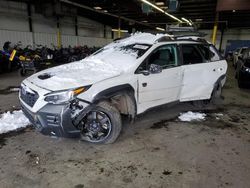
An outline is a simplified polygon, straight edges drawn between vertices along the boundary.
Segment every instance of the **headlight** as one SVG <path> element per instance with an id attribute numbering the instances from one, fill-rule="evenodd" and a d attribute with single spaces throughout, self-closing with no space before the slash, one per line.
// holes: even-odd
<path id="1" fill-rule="evenodd" d="M 47 94 L 44 100 L 49 103 L 56 104 L 64 104 L 69 102 L 76 98 L 76 96 L 80 94 L 81 93 L 85 92 L 90 86 L 85 86 L 87 87 L 82 87 L 75 89 L 63 91 L 50 93 L 51 94 Z"/>

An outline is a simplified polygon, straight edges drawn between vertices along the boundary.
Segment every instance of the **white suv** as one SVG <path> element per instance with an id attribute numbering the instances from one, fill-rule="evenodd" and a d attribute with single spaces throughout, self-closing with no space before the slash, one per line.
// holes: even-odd
<path id="1" fill-rule="evenodd" d="M 172 37 L 168 35 L 159 34 L 155 35 L 147 33 L 138 33 L 127 38 L 111 43 L 95 53 L 83 60 L 45 70 L 37 73 L 24 80 L 21 85 L 20 96 L 21 105 L 24 113 L 38 130 L 44 134 L 68 137 L 73 137 L 78 136 L 85 140 L 96 143 L 111 143 L 115 141 L 119 135 L 122 127 L 121 114 L 124 114 L 131 118 L 153 107 L 177 101 L 181 102 L 186 101 L 208 101 L 220 95 L 221 89 L 225 82 L 226 77 L 227 63 L 219 54 L 213 45 L 205 41 L 198 38 L 180 37 Z"/>

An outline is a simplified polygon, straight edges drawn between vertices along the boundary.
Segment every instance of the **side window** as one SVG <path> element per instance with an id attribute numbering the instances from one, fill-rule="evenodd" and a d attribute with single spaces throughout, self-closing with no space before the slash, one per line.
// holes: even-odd
<path id="1" fill-rule="evenodd" d="M 152 64 L 160 65 L 163 69 L 166 68 L 176 66 L 178 65 L 177 56 L 177 52 L 176 45 L 165 45 L 158 48 L 151 53 L 148 60 L 148 67 Z"/>
<path id="2" fill-rule="evenodd" d="M 193 44 L 183 44 L 182 47 L 183 63 L 185 65 L 192 64 L 203 63 L 203 58 L 201 54 L 201 52 L 199 52 L 198 47 L 197 45 Z"/>

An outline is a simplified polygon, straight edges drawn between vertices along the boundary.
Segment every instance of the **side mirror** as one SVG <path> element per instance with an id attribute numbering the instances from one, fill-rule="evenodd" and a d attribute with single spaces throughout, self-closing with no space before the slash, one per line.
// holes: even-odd
<path id="1" fill-rule="evenodd" d="M 147 76 L 151 73 L 147 70 L 143 70 L 139 72 L 141 73 L 145 76 Z"/>
<path id="2" fill-rule="evenodd" d="M 141 67 L 138 68 L 138 73 L 145 75 L 143 76 L 147 76 L 151 73 L 147 70 L 145 70 Z"/>
<path id="3" fill-rule="evenodd" d="M 150 73 L 155 74 L 163 72 L 162 71 L 162 67 L 159 65 L 154 64 L 150 64 L 149 71 Z"/>
<path id="4" fill-rule="evenodd" d="M 235 55 L 238 55 L 238 52 L 234 52 Z"/>

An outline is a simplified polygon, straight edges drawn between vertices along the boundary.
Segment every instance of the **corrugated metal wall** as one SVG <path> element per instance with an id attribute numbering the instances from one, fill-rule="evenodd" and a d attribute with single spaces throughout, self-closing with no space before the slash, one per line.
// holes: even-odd
<path id="1" fill-rule="evenodd" d="M 24 47 L 28 45 L 32 45 L 34 44 L 39 45 L 39 44 L 48 46 L 49 47 L 53 47 L 53 45 L 57 46 L 57 35 L 52 33 L 35 33 L 18 31 L 2 30 L 0 30 L 0 42 L 1 50 L 5 42 L 8 41 L 12 42 L 13 45 L 20 41 Z M 98 47 L 106 45 L 108 43 L 112 42 L 112 39 L 99 38 L 95 37 L 87 37 L 68 35 L 61 35 L 61 40 L 63 47 L 71 46 L 84 45 L 91 46 L 89 47 L 96 46 Z"/>
<path id="2" fill-rule="evenodd" d="M 32 23 L 33 33 L 29 32 L 28 16 L 27 9 L 27 5 L 22 2 L 15 2 L 3 0 L 0 3 L 0 49 L 2 49 L 4 42 L 9 41 L 13 44 L 17 43 L 20 40 L 25 47 L 26 45 L 41 44 L 50 47 L 54 45 L 57 46 L 57 26 L 56 19 L 51 17 L 47 18 L 42 15 L 36 13 L 34 7 L 32 7 Z M 104 39 L 104 25 L 95 21 L 85 18 L 77 16 L 78 24 L 78 35 L 80 36 L 75 36 L 75 19 L 72 17 L 66 16 L 60 19 L 60 24 L 61 42 L 64 47 L 69 45 L 74 46 L 79 45 L 98 46 L 102 46 L 112 41 L 111 36 L 111 27 L 106 27 L 106 37 L 109 37 Z"/>
<path id="3" fill-rule="evenodd" d="M 91 46 L 98 46 L 96 47 L 103 46 L 108 43 L 112 42 L 112 39 L 99 38 L 91 37 L 84 37 L 78 36 L 79 44 L 80 45 L 85 45 L 93 47 Z"/>
<path id="4" fill-rule="evenodd" d="M 9 41 L 13 43 L 11 44 L 16 44 L 17 42 L 21 41 L 24 46 L 31 44 L 32 46 L 33 42 L 32 37 L 32 33 L 30 32 L 14 31 L 4 30 L 0 30 L 0 44 L 1 50 L 4 44 L 4 42 Z"/>
<path id="5" fill-rule="evenodd" d="M 61 38 L 62 46 L 65 47 L 70 45 L 71 46 L 77 46 L 78 44 L 78 38 L 77 40 L 78 37 L 77 36 L 69 35 L 62 35 Z"/>
<path id="6" fill-rule="evenodd" d="M 53 46 L 51 44 L 57 45 L 57 38 L 56 34 L 48 33 L 34 33 L 34 43 L 37 44 L 45 45 L 49 47 Z"/>

